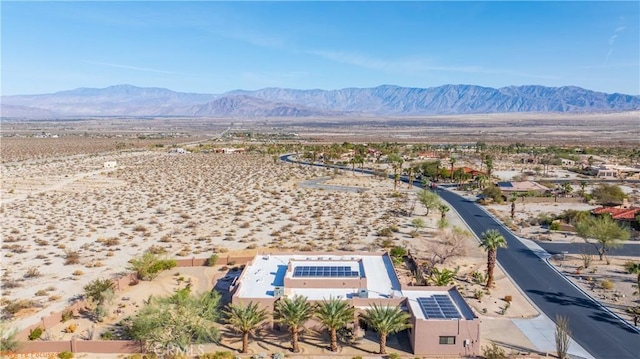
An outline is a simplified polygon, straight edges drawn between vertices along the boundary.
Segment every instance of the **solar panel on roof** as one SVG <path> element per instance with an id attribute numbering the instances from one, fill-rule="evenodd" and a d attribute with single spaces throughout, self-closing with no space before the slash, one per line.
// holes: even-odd
<path id="1" fill-rule="evenodd" d="M 293 275 L 295 277 L 360 277 L 359 271 L 353 271 L 350 266 L 299 266 L 294 268 Z"/>
<path id="2" fill-rule="evenodd" d="M 431 297 L 421 297 L 416 299 L 421 308 L 426 319 L 458 319 L 462 318 L 460 313 L 448 295 L 434 295 Z"/>

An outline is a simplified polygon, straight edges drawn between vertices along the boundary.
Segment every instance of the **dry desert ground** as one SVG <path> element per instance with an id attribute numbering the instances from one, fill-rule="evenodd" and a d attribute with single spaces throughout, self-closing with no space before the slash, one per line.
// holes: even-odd
<path id="1" fill-rule="evenodd" d="M 439 213 L 432 211 L 427 217 L 426 210 L 416 199 L 416 189 L 399 188 L 399 195 L 394 195 L 393 182 L 353 173 L 285 163 L 264 155 L 182 154 L 168 154 L 166 150 L 141 150 L 46 158 L 36 161 L 23 161 L 4 164 L 2 170 L 2 301 L 31 300 L 34 307 L 17 313 L 11 325 L 21 327 L 36 323 L 41 316 L 65 308 L 70 300 L 82 293 L 82 287 L 90 281 L 126 272 L 128 260 L 148 250 L 163 252 L 174 258 L 208 257 L 211 253 L 247 249 L 276 248 L 280 250 L 377 250 L 389 245 L 405 245 L 420 260 L 428 257 L 431 249 L 445 242 L 451 227 L 464 225 L 452 212 L 447 213 L 448 230 L 438 230 Z M 452 269 L 459 267 L 460 289 L 481 318 L 496 318 L 492 325 L 506 318 L 527 318 L 536 316 L 537 312 L 498 268 L 496 275 L 497 288 L 477 299 L 473 297 L 483 288 L 470 280 L 470 272 L 484 270 L 486 256 L 478 246 L 475 238 L 466 237 L 460 241 L 465 255 L 451 258 L 441 266 Z M 323 184 L 349 188 L 331 190 L 306 186 L 310 180 L 324 177 Z M 424 218 L 425 226 L 416 232 L 411 223 L 414 218 Z M 395 228 L 390 237 L 378 236 L 378 229 Z M 505 311 L 503 298 L 508 295 L 513 297 L 512 305 Z M 399 272 L 407 282 L 413 281 L 407 271 L 400 268 Z M 103 163 L 116 160 L 118 167 L 105 169 Z M 507 320 L 499 323 L 508 328 L 513 325 Z"/>

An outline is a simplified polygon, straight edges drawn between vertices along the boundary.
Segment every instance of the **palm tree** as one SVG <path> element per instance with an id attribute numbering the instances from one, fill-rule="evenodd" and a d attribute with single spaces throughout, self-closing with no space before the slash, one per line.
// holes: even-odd
<path id="1" fill-rule="evenodd" d="M 373 307 L 369 308 L 361 315 L 363 320 L 372 328 L 378 332 L 380 343 L 379 354 L 386 354 L 386 343 L 387 335 L 395 333 L 411 327 L 411 323 L 409 322 L 410 316 L 408 313 L 402 311 L 400 308 L 388 306 L 384 307 L 373 304 Z"/>
<path id="2" fill-rule="evenodd" d="M 242 333 L 242 353 L 247 353 L 249 337 L 249 334 L 255 330 L 259 325 L 267 319 L 267 314 L 265 309 L 260 309 L 258 305 L 251 302 L 246 306 L 244 306 L 231 304 L 226 308 L 224 312 L 227 318 L 227 323 L 235 330 Z"/>
<path id="3" fill-rule="evenodd" d="M 454 171 L 454 166 L 457 161 L 457 159 L 455 157 L 451 156 L 450 159 L 451 170 L 450 173 L 451 181 L 453 181 Z"/>
<path id="4" fill-rule="evenodd" d="M 637 276 L 638 293 L 640 296 L 640 262 L 635 262 L 635 263 L 630 261 L 625 264 L 625 269 L 631 274 L 636 274 Z"/>
<path id="5" fill-rule="evenodd" d="M 481 242 L 480 246 L 487 252 L 487 282 L 485 286 L 486 288 L 490 288 L 493 283 L 493 272 L 495 267 L 497 254 L 497 249 L 502 247 L 503 248 L 507 247 L 506 239 L 502 235 L 497 229 L 492 229 L 486 231 L 482 233 L 481 238 Z"/>
<path id="6" fill-rule="evenodd" d="M 329 330 L 331 343 L 330 346 L 330 350 L 334 352 L 338 350 L 337 343 L 337 330 L 346 326 L 350 323 L 354 321 L 355 309 L 346 300 L 342 300 L 335 298 L 330 298 L 328 301 L 326 300 L 318 304 L 316 308 L 315 315 L 322 325 Z"/>
<path id="7" fill-rule="evenodd" d="M 511 196 L 510 200 L 511 204 L 511 219 L 513 219 L 515 218 L 516 206 L 515 202 L 517 201 L 517 197 L 515 196 Z"/>
<path id="8" fill-rule="evenodd" d="M 388 159 L 391 164 L 394 171 L 394 191 L 397 191 L 397 186 L 400 179 L 400 175 L 399 172 L 401 169 L 404 161 L 400 155 L 396 154 L 389 154 Z"/>
<path id="9" fill-rule="evenodd" d="M 306 297 L 302 296 L 295 296 L 292 298 L 284 298 L 275 303 L 276 305 L 274 313 L 274 320 L 277 322 L 288 326 L 290 330 L 292 342 L 292 352 L 297 353 L 300 351 L 298 341 L 300 327 L 313 316 L 313 306 L 308 302 Z"/>

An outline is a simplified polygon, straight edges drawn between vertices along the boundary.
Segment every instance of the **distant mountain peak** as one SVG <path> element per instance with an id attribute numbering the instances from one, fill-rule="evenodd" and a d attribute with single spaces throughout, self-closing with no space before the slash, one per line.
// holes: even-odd
<path id="1" fill-rule="evenodd" d="M 430 88 L 407 87 L 385 84 L 371 88 L 348 88 L 333 90 L 301 90 L 282 88 L 266 88 L 254 91 L 237 90 L 218 95 L 176 92 L 165 88 L 149 87 L 140 87 L 128 84 L 120 84 L 102 88 L 81 88 L 49 94 L 2 97 L 2 117 L 30 117 L 103 116 L 202 116 L 263 117 L 344 116 L 365 114 L 402 116 L 510 112 L 584 112 L 640 110 L 640 97 L 622 94 L 609 94 L 588 90 L 574 86 L 550 87 L 534 85 L 512 86 L 494 88 L 463 84 L 448 84 Z"/>

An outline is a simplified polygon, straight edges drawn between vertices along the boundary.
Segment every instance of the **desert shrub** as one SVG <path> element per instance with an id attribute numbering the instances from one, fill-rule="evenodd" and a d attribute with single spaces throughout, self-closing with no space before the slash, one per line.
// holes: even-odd
<path id="1" fill-rule="evenodd" d="M 377 231 L 377 235 L 383 237 L 392 237 L 393 235 L 393 231 L 388 227 L 386 227 Z"/>
<path id="2" fill-rule="evenodd" d="M 26 278 L 36 278 L 41 276 L 41 274 L 38 268 L 36 267 L 30 267 L 27 271 L 24 276 Z"/>
<path id="3" fill-rule="evenodd" d="M 45 296 L 49 293 L 47 291 L 43 290 L 38 290 L 35 294 L 35 296 Z"/>
<path id="4" fill-rule="evenodd" d="M 36 302 L 32 300 L 22 299 L 23 300 L 12 301 L 8 302 L 3 309 L 3 313 L 7 316 L 11 317 L 17 313 L 21 310 L 31 308 L 38 306 Z"/>
<path id="5" fill-rule="evenodd" d="M 67 351 L 63 351 L 63 352 L 58 353 L 57 357 L 61 359 L 70 359 L 74 358 L 74 354 L 71 352 Z"/>
<path id="6" fill-rule="evenodd" d="M 474 292 L 474 298 L 478 300 L 481 300 L 483 298 L 484 294 L 485 293 L 481 290 L 479 289 Z"/>
<path id="7" fill-rule="evenodd" d="M 65 322 L 69 320 L 73 319 L 73 312 L 70 310 L 63 312 L 61 316 L 61 322 Z"/>
<path id="8" fill-rule="evenodd" d="M 395 246 L 389 251 L 390 256 L 397 258 L 401 258 L 407 254 L 407 250 L 403 247 L 399 246 Z"/>
<path id="9" fill-rule="evenodd" d="M 78 264 L 80 261 L 80 255 L 79 251 L 67 250 L 65 252 L 65 260 L 64 264 L 67 265 L 74 264 Z"/>
<path id="10" fill-rule="evenodd" d="M 42 327 L 37 327 L 33 329 L 31 329 L 29 334 L 28 337 L 29 340 L 33 341 L 39 339 L 42 335 L 44 331 Z"/>
<path id="11" fill-rule="evenodd" d="M 207 260 L 205 264 L 207 265 L 205 266 L 215 266 L 219 258 L 218 254 L 212 254 Z"/>
<path id="12" fill-rule="evenodd" d="M 553 221 L 550 225 L 550 230 L 560 230 L 560 223 L 556 221 Z"/>
<path id="13" fill-rule="evenodd" d="M 505 359 L 508 357 L 507 356 L 504 349 L 500 347 L 494 342 L 492 342 L 490 346 L 486 346 L 482 347 L 483 355 L 486 359 Z"/>
<path id="14" fill-rule="evenodd" d="M 100 338 L 103 340 L 112 340 L 114 339 L 114 335 L 111 331 L 108 331 L 101 333 Z"/>
<path id="15" fill-rule="evenodd" d="M 503 194 L 499 187 L 498 187 L 494 185 L 490 185 L 485 188 L 482 193 L 483 194 L 485 198 L 491 199 L 496 203 L 502 203 L 503 201 Z"/>
<path id="16" fill-rule="evenodd" d="M 613 281 L 609 280 L 610 279 L 606 279 L 601 282 L 601 287 L 606 290 L 610 290 L 614 288 L 614 284 Z"/>
<path id="17" fill-rule="evenodd" d="M 512 302 L 513 299 L 511 295 L 507 295 L 504 297 L 504 301 L 509 303 Z"/>
<path id="18" fill-rule="evenodd" d="M 159 245 L 151 245 L 147 250 L 148 253 L 157 254 L 163 254 L 167 252 L 165 248 Z"/>
<path id="19" fill-rule="evenodd" d="M 66 333 L 75 333 L 78 328 L 78 324 L 74 323 L 73 323 L 62 330 Z"/>
<path id="20" fill-rule="evenodd" d="M 155 278 L 160 271 L 167 270 L 177 266 L 177 260 L 160 259 L 155 254 L 146 252 L 140 257 L 129 260 L 129 269 L 136 273 L 137 277 L 142 280 L 151 280 Z"/>
<path id="21" fill-rule="evenodd" d="M 208 353 L 202 354 L 198 356 L 198 359 L 234 359 L 234 356 L 232 352 L 228 351 L 217 351 L 214 353 Z"/>

